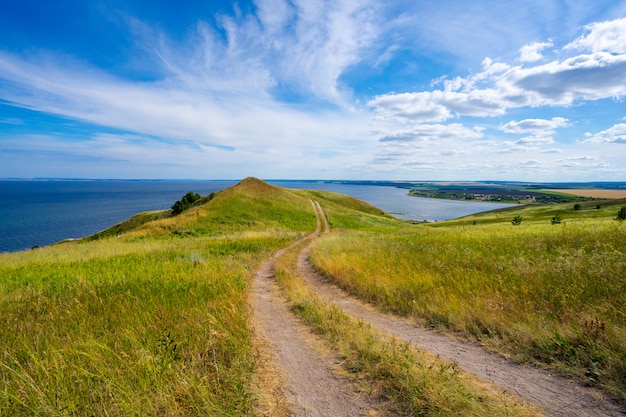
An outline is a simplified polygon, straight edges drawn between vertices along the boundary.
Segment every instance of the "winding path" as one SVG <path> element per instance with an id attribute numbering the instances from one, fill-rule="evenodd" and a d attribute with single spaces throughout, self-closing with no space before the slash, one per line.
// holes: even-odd
<path id="1" fill-rule="evenodd" d="M 316 231 L 304 238 L 310 240 L 310 244 L 298 254 L 298 273 L 322 298 L 339 306 L 348 314 L 365 322 L 382 332 L 414 345 L 447 361 L 455 362 L 459 368 L 543 408 L 548 416 L 559 417 L 609 417 L 626 416 L 626 409 L 603 397 L 598 391 L 550 374 L 536 367 L 519 365 L 498 356 L 487 353 L 478 344 L 461 342 L 444 335 L 417 327 L 406 319 L 382 313 L 365 303 L 351 296 L 325 280 L 310 263 L 309 256 L 316 237 L 330 230 L 329 222 L 319 203 L 311 202 L 317 218 Z M 284 385 L 282 390 L 293 416 L 348 416 L 371 415 L 375 407 L 375 401 L 358 394 L 351 382 L 334 371 L 337 367 L 338 359 L 331 354 L 324 354 L 315 348 L 314 337 L 309 330 L 294 317 L 274 281 L 275 262 L 290 248 L 278 252 L 258 270 L 254 282 L 252 294 L 252 305 L 256 331 L 272 352 L 272 361 L 282 375 Z"/>
<path id="2" fill-rule="evenodd" d="M 356 388 L 347 378 L 339 376 L 333 369 L 338 369 L 339 360 L 331 354 L 325 354 L 315 347 L 315 338 L 308 328 L 296 319 L 274 281 L 274 271 L 276 262 L 291 246 L 278 252 L 257 271 L 252 290 L 252 301 L 255 329 L 267 345 L 271 358 L 282 377 L 284 384 L 282 392 L 286 399 L 292 416 L 329 416 L 344 417 L 369 415 L 374 406 L 373 401 L 358 394 Z M 303 239 L 311 239 L 320 233 L 320 216 L 318 215 L 316 231 Z M 313 202 L 316 215 L 318 210 Z"/>

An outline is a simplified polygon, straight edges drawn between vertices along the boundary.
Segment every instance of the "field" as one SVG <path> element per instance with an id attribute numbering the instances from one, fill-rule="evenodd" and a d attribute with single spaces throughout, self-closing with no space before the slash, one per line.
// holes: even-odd
<path id="1" fill-rule="evenodd" d="M 537 363 L 601 388 L 626 403 L 626 224 L 614 219 L 624 200 L 594 201 L 562 205 L 515 207 L 434 224 L 411 224 L 388 217 L 378 209 L 348 197 L 321 191 L 289 191 L 249 178 L 235 186 L 205 198 L 177 217 L 165 212 L 144 213 L 89 238 L 0 257 L 0 415 L 164 415 L 183 416 L 210 415 L 231 416 L 254 415 L 256 394 L 253 381 L 260 367 L 248 305 L 251 280 L 257 267 L 275 252 L 314 230 L 316 220 L 310 200 L 320 201 L 332 224 L 332 232 L 320 239 L 311 256 L 318 269 L 342 287 L 386 311 L 407 316 L 426 326 L 476 341 L 517 361 Z M 331 334 L 333 349 L 341 350 L 358 377 L 365 374 L 398 403 L 398 409 L 429 407 L 432 415 L 446 408 L 446 395 L 462 393 L 462 400 L 444 415 L 463 415 L 463 410 L 495 410 L 502 406 L 470 393 L 474 390 L 456 376 L 455 369 L 424 364 L 405 348 L 390 348 L 374 333 L 347 331 L 357 326 L 326 306 L 316 306 L 312 296 L 295 296 L 294 309 L 311 315 L 317 331 Z M 424 377 L 443 388 L 411 391 L 416 397 L 407 397 L 407 388 Z M 280 264 L 283 285 L 290 285 L 290 265 Z M 513 227 L 511 218 L 520 215 L 522 223 Z M 375 356 L 365 364 L 367 350 Z M 550 222 L 558 213 L 561 223 Z"/>
<path id="2" fill-rule="evenodd" d="M 567 189 L 563 190 L 559 189 L 555 189 L 554 191 L 575 195 L 583 197 L 589 197 L 601 199 L 622 199 L 626 198 L 626 190 L 621 189 L 621 190 L 595 189 Z"/>
<path id="3" fill-rule="evenodd" d="M 532 362 L 603 388 L 624 402 L 626 397 L 626 224 L 614 220 L 620 207 L 626 205 L 626 200 L 599 203 L 591 202 L 583 203 L 575 209 L 573 204 L 562 205 L 514 207 L 435 224 L 421 224 L 403 228 L 378 227 L 371 230 L 345 230 L 325 238 L 315 249 L 313 259 L 318 268 L 340 286 L 386 311 L 411 317 L 423 325 L 479 341 L 488 348 L 522 362 Z M 523 220 L 519 226 L 513 226 L 510 219 L 519 214 Z M 553 225 L 551 220 L 558 213 L 562 222 Z M 329 218 L 340 226 L 341 218 L 334 220 L 331 210 Z"/>

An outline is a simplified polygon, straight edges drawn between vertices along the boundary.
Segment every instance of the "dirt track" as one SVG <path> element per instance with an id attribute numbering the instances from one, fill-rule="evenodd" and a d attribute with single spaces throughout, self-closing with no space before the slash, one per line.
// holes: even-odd
<path id="1" fill-rule="evenodd" d="M 298 265 L 301 277 L 322 297 L 342 307 L 347 313 L 368 323 L 381 331 L 436 355 L 445 360 L 456 363 L 458 367 L 482 380 L 498 385 L 507 391 L 543 408 L 548 416 L 578 417 L 593 416 L 626 416 L 626 410 L 611 401 L 607 400 L 597 391 L 549 374 L 542 370 L 529 366 L 522 366 L 485 352 L 479 345 L 460 342 L 444 335 L 420 328 L 404 319 L 381 313 L 370 306 L 350 296 L 324 280 L 315 270 L 309 261 L 309 254 L 316 237 L 320 234 L 320 220 L 325 223 L 325 233 L 329 230 L 328 220 L 318 203 L 313 206 L 318 219 L 317 230 L 308 237 L 312 242 L 299 254 Z M 282 250 L 258 271 L 253 289 L 253 303 L 258 332 L 274 350 L 274 361 L 284 379 L 283 393 L 295 416 L 354 416 L 371 414 L 374 402 L 358 396 L 349 381 L 336 375 L 332 370 L 337 360 L 330 355 L 323 355 L 311 346 L 312 335 L 293 316 L 272 280 L 275 261 L 283 254 Z"/>
<path id="2" fill-rule="evenodd" d="M 284 405 L 274 405 L 273 408 L 287 408 L 289 416 L 334 416 L 341 417 L 373 415 L 374 402 L 357 394 L 357 389 L 348 379 L 339 375 L 334 369 L 338 368 L 339 360 L 331 354 L 324 353 L 316 348 L 315 338 L 307 327 L 300 323 L 291 312 L 287 303 L 281 295 L 274 280 L 274 271 L 276 260 L 288 249 L 283 249 L 257 271 L 252 292 L 252 301 L 255 329 L 262 340 L 265 354 L 277 369 L 283 383 L 280 392 L 273 394 L 284 397 L 273 400 L 280 402 L 287 401 Z M 271 411 L 272 406 L 265 405 L 260 412 L 269 415 L 285 415 L 280 411 Z M 320 231 L 320 222 L 318 216 L 318 224 L 315 232 L 305 239 L 318 235 Z"/>

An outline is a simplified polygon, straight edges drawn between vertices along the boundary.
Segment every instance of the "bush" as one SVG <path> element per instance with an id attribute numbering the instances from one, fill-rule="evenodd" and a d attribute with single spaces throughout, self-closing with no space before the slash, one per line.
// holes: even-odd
<path id="1" fill-rule="evenodd" d="M 562 220 L 562 218 L 560 214 L 556 214 L 552 217 L 551 222 L 551 224 L 560 224 Z"/>
<path id="2" fill-rule="evenodd" d="M 577 211 L 581 209 L 581 205 L 578 203 L 576 203 L 573 207 L 574 210 Z"/>
<path id="3" fill-rule="evenodd" d="M 176 201 L 171 208 L 174 215 L 178 215 L 190 207 L 197 201 L 202 197 L 198 194 L 190 191 L 180 200 Z"/>
<path id="4" fill-rule="evenodd" d="M 515 226 L 520 225 L 522 222 L 523 221 L 523 217 L 520 215 L 518 215 L 513 218 L 512 223 Z"/>
<path id="5" fill-rule="evenodd" d="M 620 209 L 617 215 L 617 217 L 616 219 L 621 221 L 626 220 L 626 206 Z"/>

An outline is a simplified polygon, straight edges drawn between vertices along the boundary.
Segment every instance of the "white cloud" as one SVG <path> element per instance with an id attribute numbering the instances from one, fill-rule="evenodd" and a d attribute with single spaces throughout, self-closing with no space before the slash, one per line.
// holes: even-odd
<path id="1" fill-rule="evenodd" d="M 518 67 L 512 69 L 500 79 L 495 80 L 504 94 L 514 95 L 520 98 L 518 104 L 511 100 L 504 101 L 502 104 L 512 108 L 517 107 L 549 105 L 570 106 L 577 100 L 598 100 L 606 98 L 620 97 L 626 95 L 626 54 L 618 55 L 606 52 L 597 52 L 589 55 L 581 55 L 567 59 L 561 62 L 556 61 L 529 69 Z"/>
<path id="2" fill-rule="evenodd" d="M 519 121 L 511 121 L 501 125 L 497 128 L 507 133 L 540 133 L 553 132 L 555 129 L 568 126 L 568 119 L 560 117 L 555 117 L 551 119 L 527 119 Z"/>
<path id="3" fill-rule="evenodd" d="M 405 93 L 397 94 L 393 93 L 377 96 L 367 103 L 368 105 L 374 107 L 376 112 L 379 116 L 419 122 L 440 122 L 448 119 L 452 116 L 452 112 L 444 104 L 432 99 L 433 94 L 425 92 L 419 93 Z"/>
<path id="4" fill-rule="evenodd" d="M 558 165 L 564 168 L 573 168 L 594 169 L 598 169 L 610 167 L 607 163 L 602 161 L 598 161 L 596 157 L 590 156 L 575 156 L 562 159 L 557 161 Z"/>
<path id="5" fill-rule="evenodd" d="M 581 100 L 587 101 L 626 96 L 626 55 L 623 51 L 620 39 L 605 43 L 601 49 L 588 54 L 584 54 L 531 67 L 513 66 L 503 63 L 495 63 L 488 58 L 483 61 L 483 68 L 481 72 L 464 77 L 457 77 L 451 80 L 443 79 L 443 89 L 439 90 L 384 94 L 375 97 L 367 103 L 379 116 L 390 119 L 418 122 L 441 122 L 454 117 L 470 116 L 475 117 L 485 117 L 502 115 L 509 109 L 526 107 L 553 106 L 570 106 Z M 615 26 L 621 26 L 626 19 L 621 19 L 613 22 Z"/>
<path id="6" fill-rule="evenodd" d="M 626 95 L 626 55 L 615 55 L 603 52 L 599 52 L 591 55 L 584 55 L 531 68 L 511 67 L 503 73 L 488 77 L 491 87 L 487 88 L 475 87 L 473 79 L 453 80 L 445 85 L 450 89 L 397 94 L 393 93 L 377 96 L 368 102 L 378 114 L 384 117 L 421 122 L 440 122 L 456 116 L 488 117 L 505 114 L 507 109 L 548 105 L 570 106 L 577 100 L 598 100 L 606 98 L 621 97 Z M 461 91 L 452 91 L 457 87 L 461 87 Z"/>
<path id="7" fill-rule="evenodd" d="M 524 46 L 519 50 L 520 54 L 519 59 L 522 62 L 535 62 L 543 58 L 542 51 L 547 48 L 553 46 L 552 40 L 547 42 L 537 42 Z"/>
<path id="8" fill-rule="evenodd" d="M 621 54 L 626 53 L 626 18 L 616 19 L 616 20 L 594 23 L 584 26 L 587 33 L 578 38 L 564 47 L 564 49 L 574 49 L 585 50 L 595 52 L 608 52 Z"/>
<path id="9" fill-rule="evenodd" d="M 515 142 L 515 143 L 519 145 L 534 146 L 549 145 L 554 143 L 554 139 L 549 136 L 530 136 L 522 138 Z"/>
<path id="10" fill-rule="evenodd" d="M 483 137 L 484 128 L 480 127 L 475 127 L 469 128 L 457 123 L 447 125 L 437 124 L 419 124 L 407 130 L 400 130 L 387 134 L 380 138 L 380 142 L 416 142 L 431 141 L 437 143 L 445 139 L 454 139 L 458 140 L 473 139 L 478 139 Z"/>
<path id="11" fill-rule="evenodd" d="M 584 139 L 583 143 L 609 143 L 626 144 L 626 124 L 621 123 L 615 125 L 610 128 L 600 132 L 594 134 L 588 133 L 585 135 L 589 138 L 585 140 Z"/>

